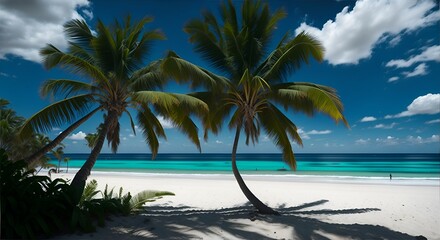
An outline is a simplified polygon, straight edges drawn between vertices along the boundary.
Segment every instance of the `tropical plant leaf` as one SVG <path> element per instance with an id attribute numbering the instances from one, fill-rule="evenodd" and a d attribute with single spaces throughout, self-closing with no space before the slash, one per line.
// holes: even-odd
<path id="1" fill-rule="evenodd" d="M 44 132 L 51 131 L 54 127 L 58 127 L 66 123 L 70 123 L 76 119 L 77 117 L 86 113 L 90 110 L 91 104 L 93 104 L 94 100 L 93 96 L 90 94 L 83 94 L 61 100 L 50 105 L 41 110 L 29 118 L 23 125 L 19 133 L 23 137 L 28 136 L 34 132 Z"/>
<path id="2" fill-rule="evenodd" d="M 130 205 L 131 211 L 133 211 L 140 210 L 145 203 L 154 201 L 159 198 L 163 196 L 174 196 L 175 194 L 171 192 L 165 191 L 152 191 L 146 190 L 140 192 L 132 197 L 130 201 Z"/>

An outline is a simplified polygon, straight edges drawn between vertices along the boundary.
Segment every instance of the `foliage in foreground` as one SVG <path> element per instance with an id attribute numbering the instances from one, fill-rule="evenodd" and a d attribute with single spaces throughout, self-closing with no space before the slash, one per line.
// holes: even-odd
<path id="1" fill-rule="evenodd" d="M 103 226 L 110 215 L 126 215 L 140 210 L 145 203 L 153 201 L 165 195 L 175 195 L 169 192 L 144 191 L 132 197 L 130 193 L 122 195 L 122 187 L 118 194 L 114 194 L 113 190 L 109 191 L 105 188 L 104 192 L 97 191 L 97 182 L 93 181 L 88 184 L 81 201 L 78 205 L 73 205 L 71 189 L 68 183 L 62 179 L 51 180 L 48 176 L 35 176 L 32 171 L 25 171 L 26 164 L 22 161 L 13 162 L 8 160 L 4 150 L 0 150 L 0 164 L 1 222 L 1 239 L 19 238 L 28 239 L 46 237 L 65 232 L 73 232 L 77 231 L 88 232 L 94 232 L 96 225 Z M 95 198 L 98 193 L 102 193 L 102 198 Z"/>

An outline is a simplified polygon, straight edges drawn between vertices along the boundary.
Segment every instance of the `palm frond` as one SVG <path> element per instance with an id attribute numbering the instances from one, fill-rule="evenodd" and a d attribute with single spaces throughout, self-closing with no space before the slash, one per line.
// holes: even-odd
<path id="1" fill-rule="evenodd" d="M 86 60 L 72 54 L 64 53 L 56 48 L 56 47 L 50 44 L 40 50 L 40 53 L 43 58 L 43 63 L 45 67 L 49 69 L 59 65 L 60 66 L 65 68 L 74 74 L 79 74 L 87 76 L 97 82 L 105 85 L 106 87 L 111 88 L 108 80 L 105 75 L 98 66 L 92 64 Z"/>
<path id="2" fill-rule="evenodd" d="M 299 69 L 302 63 L 308 63 L 310 57 L 312 57 L 319 61 L 322 61 L 324 53 L 324 49 L 319 41 L 305 33 L 301 33 L 290 41 L 275 49 L 262 64 L 259 69 L 258 74 L 269 81 L 277 81 L 285 79 L 288 74 L 295 70 Z M 285 41 L 283 37 L 283 41 Z"/>
<path id="3" fill-rule="evenodd" d="M 140 192 L 133 196 L 130 200 L 130 211 L 140 210 L 145 203 L 154 201 L 161 198 L 163 196 L 174 196 L 175 194 L 171 192 L 165 191 L 157 191 L 145 190 Z"/>
<path id="4" fill-rule="evenodd" d="M 46 132 L 51 130 L 55 127 L 59 127 L 66 123 L 70 123 L 77 118 L 77 117 L 86 113 L 89 111 L 91 106 L 94 102 L 93 96 L 90 94 L 83 94 L 61 100 L 54 103 L 46 107 L 35 114 L 28 119 L 23 125 L 20 130 L 20 137 L 29 136 L 33 131 L 40 132 Z"/>
<path id="5" fill-rule="evenodd" d="M 87 183 L 85 187 L 79 203 L 81 205 L 83 202 L 92 200 L 100 191 L 98 190 L 97 189 L 98 184 L 96 180 L 94 180 L 94 179 Z"/>
<path id="6" fill-rule="evenodd" d="M 94 37 L 91 30 L 90 29 L 87 24 L 84 20 L 74 19 L 65 23 L 63 27 L 64 27 L 64 31 L 70 43 L 77 45 L 78 45 L 83 49 L 90 49 L 91 45 L 90 46 L 91 41 Z"/>
<path id="7" fill-rule="evenodd" d="M 151 104 L 156 105 L 161 108 L 164 109 L 169 112 L 173 111 L 175 107 L 179 106 L 179 100 L 172 94 L 163 92 L 153 91 L 140 91 L 133 93 L 131 97 L 133 101 L 134 101 L 141 104 Z"/>
<path id="8" fill-rule="evenodd" d="M 146 104 L 143 104 L 138 110 L 137 118 L 140 125 L 141 130 L 152 153 L 153 160 L 157 154 L 159 146 L 159 142 L 158 137 L 162 137 L 166 139 L 165 132 L 160 122 L 156 117 L 151 111 Z"/>
<path id="9" fill-rule="evenodd" d="M 283 159 L 294 171 L 296 168 L 296 162 L 290 140 L 288 134 L 299 144 L 302 145 L 301 139 L 297 132 L 297 128 L 283 113 L 276 109 L 276 107 L 271 104 L 268 104 L 268 107 L 263 109 L 262 112 L 258 113 L 258 118 L 260 121 L 263 128 L 268 135 L 269 138 L 272 139 L 275 145 L 282 150 L 283 154 Z"/>
<path id="10" fill-rule="evenodd" d="M 204 69 L 181 58 L 173 52 L 169 52 L 167 56 L 162 63 L 163 72 L 173 79 L 178 80 L 184 82 L 191 80 L 191 87 L 196 88 L 200 86 L 210 89 L 222 89 L 228 85 L 228 80 L 222 77 L 216 75 Z"/>
<path id="11" fill-rule="evenodd" d="M 44 97 L 48 96 L 49 94 L 52 98 L 53 97 L 57 95 L 62 95 L 66 97 L 73 93 L 81 93 L 91 91 L 94 89 L 94 86 L 90 84 L 78 81 L 65 79 L 51 79 L 45 81 L 40 89 L 40 94 Z"/>
<path id="12" fill-rule="evenodd" d="M 162 61 L 153 61 L 148 65 L 134 72 L 130 78 L 131 82 L 129 88 L 134 91 L 151 90 L 158 89 L 162 89 L 163 85 L 167 83 L 167 77 L 161 71 L 160 67 Z"/>
<path id="13" fill-rule="evenodd" d="M 213 16 L 213 14 L 209 12 L 205 12 L 204 15 L 205 19 L 204 22 L 197 20 L 192 20 L 187 23 L 184 28 L 184 31 L 190 35 L 189 41 L 195 44 L 195 51 L 201 54 L 202 58 L 213 66 L 225 72 L 229 72 L 230 68 L 227 56 L 225 55 L 224 48 L 224 41 L 222 36 L 220 27 L 217 22 Z"/>
<path id="14" fill-rule="evenodd" d="M 343 105 L 336 92 L 333 88 L 321 85 L 309 83 L 291 83 L 279 84 L 272 87 L 273 91 L 272 94 L 273 99 L 287 107 L 291 107 L 295 110 L 304 112 L 312 116 L 316 110 L 328 115 L 337 122 L 342 120 L 348 127 L 348 123 L 342 113 L 343 111 Z"/>

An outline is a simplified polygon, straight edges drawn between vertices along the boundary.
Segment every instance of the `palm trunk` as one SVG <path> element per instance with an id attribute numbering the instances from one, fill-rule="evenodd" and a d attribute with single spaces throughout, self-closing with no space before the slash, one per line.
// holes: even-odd
<path id="1" fill-rule="evenodd" d="M 232 167 L 234 176 L 239 185 L 239 186 L 246 197 L 251 203 L 256 209 L 257 207 L 258 212 L 264 214 L 270 214 L 279 215 L 279 213 L 266 205 L 259 200 L 249 189 L 246 185 L 243 179 L 240 174 L 236 164 L 236 155 L 239 138 L 241 129 L 241 126 L 238 126 L 237 128 L 235 137 L 233 145 L 232 156 Z"/>
<path id="2" fill-rule="evenodd" d="M 99 107 L 94 110 L 70 126 L 65 130 L 59 134 L 56 138 L 41 149 L 25 159 L 25 163 L 26 162 L 28 166 L 33 164 L 34 162 L 39 160 L 42 156 L 54 148 L 58 145 L 71 133 L 83 123 L 88 120 L 91 116 L 99 110 L 102 108 L 100 107 Z"/>
<path id="3" fill-rule="evenodd" d="M 105 120 L 95 145 L 86 161 L 80 169 L 75 175 L 71 183 L 71 187 L 73 191 L 75 203 L 78 203 L 80 199 L 84 189 L 86 181 L 91 172 L 92 169 L 100 153 L 104 143 L 109 127 L 113 122 L 118 120 L 118 116 L 116 112 L 110 112 Z"/>

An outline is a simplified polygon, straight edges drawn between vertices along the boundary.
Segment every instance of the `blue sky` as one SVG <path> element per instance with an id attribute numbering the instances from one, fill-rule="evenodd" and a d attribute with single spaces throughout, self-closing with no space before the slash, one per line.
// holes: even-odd
<path id="1" fill-rule="evenodd" d="M 289 15 L 279 23 L 274 40 L 274 45 L 287 30 L 295 33 L 306 31 L 321 40 L 326 50 L 325 61 L 321 63 L 314 62 L 291 75 L 290 81 L 307 81 L 331 86 L 337 89 L 345 107 L 344 113 L 352 128 L 348 129 L 341 124 L 337 125 L 329 118 L 319 114 L 312 118 L 296 113 L 288 112 L 288 116 L 295 122 L 304 141 L 304 147 L 293 145 L 296 153 L 351 153 L 440 152 L 440 13 L 438 4 L 434 1 L 401 0 L 323 1 L 279 1 L 268 1 L 272 10 L 283 7 Z M 216 13 L 221 0 L 166 1 L 140 0 L 116 1 L 93 1 L 83 0 L 61 1 L 56 0 L 38 1 L 25 1 L 3 0 L 0 5 L 0 97 L 8 100 L 19 115 L 28 117 L 50 103 L 50 99 L 42 99 L 37 92 L 43 81 L 55 78 L 79 79 L 61 69 L 45 70 L 39 62 L 38 50 L 48 42 L 62 49 L 67 45 L 62 32 L 62 23 L 74 18 L 83 18 L 93 28 L 98 18 L 109 24 L 116 18 L 121 19 L 130 13 L 135 20 L 145 16 L 154 16 L 154 22 L 148 25 L 149 29 L 160 28 L 168 38 L 155 44 L 149 61 L 163 57 L 167 50 L 174 50 L 183 58 L 210 69 L 195 52 L 182 28 L 188 20 L 200 17 L 201 11 L 207 9 Z M 164 122 L 168 140 L 161 139 L 159 153 L 182 152 L 197 152 L 196 148 L 171 125 Z M 118 152 L 150 152 L 140 134 L 133 136 L 127 119 L 122 117 L 121 144 Z M 97 116 L 78 129 L 65 142 L 67 152 L 88 152 L 83 136 L 94 131 L 102 117 Z M 202 151 L 207 153 L 230 152 L 234 134 L 225 127 L 218 136 L 210 135 L 208 142 L 202 142 Z M 242 141 L 238 152 L 280 152 L 262 132 L 258 145 L 246 147 Z M 172 84 L 165 90 L 183 92 L 188 91 L 185 87 Z M 53 138 L 66 126 L 61 126 L 46 134 Z M 106 146 L 102 152 L 110 152 Z M 233 1 L 238 6 L 242 1 Z"/>

